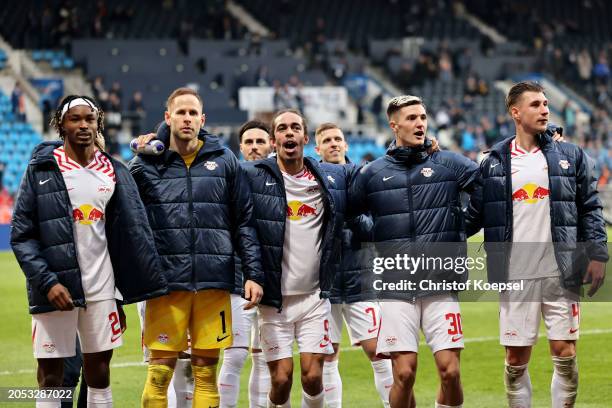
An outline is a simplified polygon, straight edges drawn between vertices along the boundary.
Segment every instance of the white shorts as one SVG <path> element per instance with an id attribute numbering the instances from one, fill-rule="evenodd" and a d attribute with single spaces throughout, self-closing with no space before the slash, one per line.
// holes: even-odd
<path id="1" fill-rule="evenodd" d="M 251 350 L 260 350 L 262 349 L 261 344 L 260 332 L 259 327 L 259 320 L 256 315 L 253 321 L 253 322 L 251 334 Z"/>
<path id="2" fill-rule="evenodd" d="M 538 336 L 541 316 L 543 318 L 547 331 L 548 340 L 577 340 L 579 336 L 580 313 L 579 296 L 562 288 L 558 277 L 550 277 L 524 281 L 524 289 L 520 291 L 507 291 L 500 294 L 500 310 L 499 314 L 500 320 L 500 344 L 506 346 L 532 346 L 536 344 Z"/>
<path id="3" fill-rule="evenodd" d="M 88 303 L 86 308 L 77 307 L 70 311 L 56 311 L 32 315 L 32 337 L 34 358 L 61 358 L 75 356 L 76 352 L 76 336 L 78 332 L 82 353 L 95 353 L 113 349 L 122 345 L 122 332 L 116 302 L 113 298 L 112 300 L 97 301 Z"/>
<path id="4" fill-rule="evenodd" d="M 293 342 L 297 341 L 299 353 L 313 353 L 332 354 L 333 350 L 329 334 L 330 303 L 328 299 L 320 299 L 318 291 L 312 294 L 283 296 L 283 310 L 279 313 L 275 307 L 265 306 L 259 306 L 259 321 L 261 341 L 261 345 L 267 362 L 288 358 L 292 358 Z"/>
<path id="5" fill-rule="evenodd" d="M 358 345 L 363 341 L 377 337 L 379 328 L 380 318 L 380 308 L 377 302 L 357 302 L 349 304 L 331 304 L 330 336 L 332 343 L 339 344 L 341 340 L 343 316 L 348 328 L 350 341 L 352 345 Z"/>
<path id="6" fill-rule="evenodd" d="M 247 300 L 236 294 L 231 294 L 230 296 L 232 312 L 232 330 L 233 342 L 231 347 L 241 347 L 248 348 L 251 337 L 251 330 L 253 326 L 253 323 L 256 319 L 257 309 L 253 308 L 249 310 L 244 310 L 244 306 L 249 303 Z"/>
<path id="7" fill-rule="evenodd" d="M 149 350 L 144 343 L 144 327 L 146 307 L 146 301 L 137 302 L 137 309 L 140 323 L 141 331 L 141 346 L 143 353 L 143 359 L 145 363 L 148 363 L 150 358 L 150 354 Z"/>
<path id="8" fill-rule="evenodd" d="M 454 294 L 444 294 L 417 299 L 415 302 L 401 301 L 391 301 L 379 302 L 382 316 L 377 344 L 377 353 L 382 357 L 388 357 L 391 352 L 418 352 L 420 330 L 422 330 L 426 341 L 433 353 L 442 350 L 464 348 L 463 335 L 461 324 L 461 316 L 459 302 Z"/>

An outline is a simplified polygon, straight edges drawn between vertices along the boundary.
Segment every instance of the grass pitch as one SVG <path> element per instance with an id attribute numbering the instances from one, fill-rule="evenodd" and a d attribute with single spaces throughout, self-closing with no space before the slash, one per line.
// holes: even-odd
<path id="1" fill-rule="evenodd" d="M 504 357 L 503 349 L 498 342 L 498 305 L 493 302 L 471 302 L 461 304 L 465 347 L 461 359 L 461 372 L 465 398 L 464 407 L 504 407 L 505 403 L 502 373 Z M 31 320 L 28 314 L 24 277 L 12 253 L 3 251 L 0 255 L 0 269 L 2 276 L 0 287 L 0 343 L 3 349 L 0 359 L 0 387 L 36 386 L 35 372 L 36 364 L 32 355 L 31 338 Z M 609 370 L 612 359 L 612 302 L 583 302 L 582 309 L 581 335 L 578 345 L 580 383 L 577 407 L 599 408 L 610 405 L 612 398 L 612 375 Z M 131 305 L 125 308 L 128 318 L 128 329 L 124 336 L 124 345 L 115 351 L 111 374 L 115 407 L 138 407 L 146 373 L 140 346 L 140 329 L 135 306 Z M 343 382 L 345 407 L 367 408 L 381 406 L 374 384 L 372 370 L 369 362 L 361 350 L 350 346 L 345 332 L 341 346 L 340 369 Z M 534 350 L 529 369 L 533 385 L 533 407 L 550 407 L 550 384 L 552 369 L 546 337 L 540 339 Z M 419 362 L 415 390 L 418 406 L 433 406 L 438 384 L 438 380 L 430 350 L 423 344 L 419 350 Z M 250 360 L 242 372 L 239 407 L 248 407 L 247 391 Z M 291 397 L 293 406 L 300 406 L 301 386 L 297 368 Z M 33 406 L 32 403 L 0 403 L 1 407 Z M 296 357 L 294 366 L 299 367 L 299 361 Z"/>

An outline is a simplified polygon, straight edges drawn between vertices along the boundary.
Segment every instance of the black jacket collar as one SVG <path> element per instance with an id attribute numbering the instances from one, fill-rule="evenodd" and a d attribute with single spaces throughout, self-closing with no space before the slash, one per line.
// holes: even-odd
<path id="1" fill-rule="evenodd" d="M 421 163 L 427 160 L 430 155 L 427 150 L 431 147 L 431 140 L 426 137 L 424 144 L 418 147 L 397 147 L 395 140 L 392 142 L 387 150 L 386 155 L 394 162 L 410 165 Z"/>

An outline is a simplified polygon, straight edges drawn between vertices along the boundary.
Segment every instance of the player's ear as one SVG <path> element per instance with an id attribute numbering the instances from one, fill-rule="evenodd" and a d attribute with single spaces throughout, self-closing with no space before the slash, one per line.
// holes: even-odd
<path id="1" fill-rule="evenodd" d="M 516 106 L 512 106 L 510 110 L 511 115 L 514 120 L 518 120 L 520 115 L 519 114 L 519 110 Z"/>
<path id="2" fill-rule="evenodd" d="M 309 137 L 308 133 L 305 133 L 304 136 L 304 144 L 308 144 L 309 142 Z"/>
<path id="3" fill-rule="evenodd" d="M 390 118 L 388 123 L 393 132 L 395 133 L 397 129 L 397 125 L 395 121 L 394 120 Z"/>
<path id="4" fill-rule="evenodd" d="M 204 114 L 202 114 L 202 119 L 201 128 L 204 128 L 205 123 L 206 119 L 206 115 Z"/>
<path id="5" fill-rule="evenodd" d="M 321 156 L 320 149 L 319 145 L 317 145 L 319 144 L 315 145 L 315 152 L 320 156 Z"/>
<path id="6" fill-rule="evenodd" d="M 170 113 L 167 111 L 165 111 L 164 114 L 165 123 L 169 126 L 171 125 L 170 118 Z"/>

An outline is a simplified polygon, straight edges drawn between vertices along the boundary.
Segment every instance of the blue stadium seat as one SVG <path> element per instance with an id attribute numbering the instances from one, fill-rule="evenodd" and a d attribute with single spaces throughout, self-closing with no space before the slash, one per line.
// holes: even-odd
<path id="1" fill-rule="evenodd" d="M 74 60 L 71 58 L 67 57 L 63 59 L 63 68 L 67 69 L 71 69 L 74 68 Z"/>

